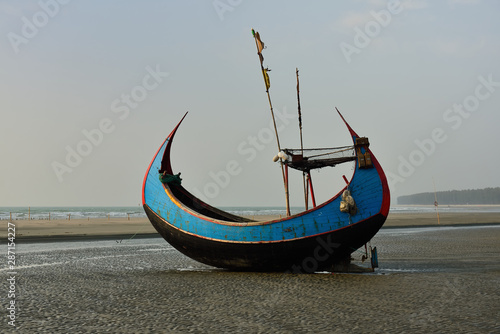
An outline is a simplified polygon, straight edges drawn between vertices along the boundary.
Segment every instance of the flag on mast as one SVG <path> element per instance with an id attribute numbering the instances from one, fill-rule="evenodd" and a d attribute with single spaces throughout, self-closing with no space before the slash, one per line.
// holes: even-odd
<path id="1" fill-rule="evenodd" d="M 259 57 L 262 65 L 263 63 L 263 59 L 262 52 L 265 47 L 264 42 L 261 41 L 259 33 L 254 31 L 254 29 L 252 29 L 252 35 L 253 35 L 255 39 Z"/>
<path id="2" fill-rule="evenodd" d="M 258 52 L 261 53 L 264 48 L 265 48 L 264 43 L 261 41 L 260 36 L 260 35 L 257 31 L 255 34 L 255 37 L 257 41 Z"/>
<path id="3" fill-rule="evenodd" d="M 262 41 L 260 37 L 260 34 L 253 29 L 252 30 L 252 34 L 255 39 L 257 49 L 259 58 L 261 65 L 262 72 L 266 87 L 266 90 L 269 90 L 270 86 L 270 80 L 268 72 L 272 71 L 268 68 L 264 68 L 263 62 L 264 60 L 262 53 L 263 49 L 265 49 L 265 45 Z"/>

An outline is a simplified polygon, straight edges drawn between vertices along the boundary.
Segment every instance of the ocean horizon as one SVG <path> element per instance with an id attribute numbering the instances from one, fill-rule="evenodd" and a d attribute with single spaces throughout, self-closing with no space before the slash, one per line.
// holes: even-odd
<path id="1" fill-rule="evenodd" d="M 136 218 L 147 217 L 142 206 L 74 206 L 34 207 L 12 207 L 0 207 L 0 220 L 26 220 L 30 219 L 37 220 L 54 219 L 78 219 L 113 218 Z M 268 207 L 264 206 L 228 206 L 219 208 L 236 215 L 250 216 L 257 215 L 286 215 L 285 207 L 273 206 Z M 439 212 L 461 213 L 500 212 L 500 205 L 443 205 L 438 207 Z M 395 205 L 390 208 L 390 213 L 422 213 L 435 212 L 435 206 L 415 205 Z M 291 213 L 294 214 L 304 211 L 304 207 L 291 207 Z"/>

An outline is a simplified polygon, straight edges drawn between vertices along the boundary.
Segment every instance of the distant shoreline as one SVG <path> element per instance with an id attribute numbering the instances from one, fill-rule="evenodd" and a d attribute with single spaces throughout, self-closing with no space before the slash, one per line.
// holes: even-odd
<path id="1" fill-rule="evenodd" d="M 124 219 L 142 219 L 147 218 L 142 208 L 133 207 L 100 207 L 98 211 L 95 207 L 0 207 L 0 221 L 12 220 L 16 221 L 29 220 L 59 220 L 63 221 L 67 220 Z M 220 207 L 220 209 L 236 215 L 254 217 L 275 215 L 277 216 L 285 214 L 285 208 L 277 206 L 271 206 L 267 207 Z M 470 210 L 474 212 L 481 210 L 496 212 L 500 212 L 500 205 L 494 204 L 475 204 L 471 205 L 438 205 L 438 211 L 449 212 L 456 210 L 461 213 L 465 210 Z M 391 205 L 391 212 L 398 213 L 419 213 L 418 210 L 423 210 L 422 213 L 429 212 L 435 212 L 435 205 L 407 204 L 409 205 Z M 292 207 L 292 214 L 296 214 L 303 211 L 303 207 Z"/>

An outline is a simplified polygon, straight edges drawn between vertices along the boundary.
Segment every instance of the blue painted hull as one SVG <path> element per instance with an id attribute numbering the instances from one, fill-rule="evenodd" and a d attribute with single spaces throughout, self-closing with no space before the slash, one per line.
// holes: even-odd
<path id="1" fill-rule="evenodd" d="M 157 231 L 173 246 L 186 255 L 200 262 L 217 267 L 239 270 L 294 270 L 294 268 L 321 270 L 327 270 L 336 262 L 345 258 L 372 238 L 384 223 L 389 210 L 390 197 L 386 177 L 378 162 L 369 150 L 372 158 L 373 168 L 361 169 L 357 163 L 349 188 L 357 206 L 357 212 L 353 215 L 339 211 L 343 189 L 335 196 L 326 202 L 312 209 L 290 217 L 266 222 L 255 222 L 220 211 L 197 199 L 181 186 L 164 184 L 158 180 L 158 170 L 165 170 L 169 174 L 173 174 L 170 163 L 170 148 L 179 123 L 162 145 L 153 159 L 144 178 L 143 191 L 143 204 L 146 214 Z M 353 140 L 359 136 L 346 123 Z"/>

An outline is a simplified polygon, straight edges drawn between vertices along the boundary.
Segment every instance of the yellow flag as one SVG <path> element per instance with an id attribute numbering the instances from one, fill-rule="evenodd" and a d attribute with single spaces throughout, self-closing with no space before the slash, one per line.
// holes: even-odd
<path id="1" fill-rule="evenodd" d="M 266 89 L 267 91 L 270 87 L 270 79 L 268 73 L 268 69 L 263 69 L 263 73 L 264 79 L 265 81 Z"/>

